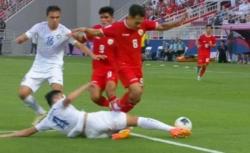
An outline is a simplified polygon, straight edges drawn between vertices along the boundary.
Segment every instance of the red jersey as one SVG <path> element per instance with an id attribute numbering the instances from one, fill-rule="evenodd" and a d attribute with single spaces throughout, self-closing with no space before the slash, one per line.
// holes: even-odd
<path id="1" fill-rule="evenodd" d="M 214 46 L 216 43 L 216 39 L 215 37 L 211 35 L 212 36 L 208 36 L 204 34 L 202 35 L 201 35 L 198 41 L 199 44 L 198 55 L 208 55 L 206 56 L 210 55 L 211 49 L 210 45 L 208 45 L 212 43 Z"/>
<path id="2" fill-rule="evenodd" d="M 116 42 L 117 47 L 116 54 L 116 60 L 119 67 L 137 67 L 141 68 L 142 64 L 141 53 L 141 41 L 142 37 L 146 31 L 155 30 L 157 26 L 157 22 L 145 20 L 140 26 L 140 28 L 136 29 L 136 30 L 128 28 L 127 24 L 125 19 L 124 21 L 116 22 L 111 25 L 104 28 L 102 28 L 103 34 L 106 36 L 114 38 Z"/>
<path id="3" fill-rule="evenodd" d="M 106 55 L 107 57 L 107 59 L 103 60 L 93 60 L 92 62 L 92 66 L 94 70 L 99 69 L 113 69 L 113 66 L 115 66 L 114 61 L 115 63 L 114 58 L 115 42 L 113 38 L 109 37 L 93 37 L 87 36 L 87 39 L 93 42 L 93 53 L 96 55 Z M 101 25 L 96 25 L 91 28 L 98 29 L 100 29 L 104 27 Z"/>

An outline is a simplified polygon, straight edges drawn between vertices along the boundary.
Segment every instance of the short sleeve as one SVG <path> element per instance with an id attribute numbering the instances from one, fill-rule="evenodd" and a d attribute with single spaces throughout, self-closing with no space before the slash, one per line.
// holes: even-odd
<path id="1" fill-rule="evenodd" d="M 76 44 L 77 40 L 76 40 L 71 37 L 67 35 L 69 35 L 72 31 L 66 27 L 62 27 L 64 28 L 64 32 L 66 36 L 67 37 L 68 37 L 68 43 L 72 44 L 72 45 Z"/>
<path id="2" fill-rule="evenodd" d="M 65 98 L 63 98 L 63 99 L 55 103 L 52 108 L 64 108 L 64 102 Z"/>
<path id="3" fill-rule="evenodd" d="M 39 27 L 40 24 L 38 24 L 40 23 L 36 24 L 30 29 L 25 33 L 28 38 L 30 39 L 36 36 L 34 35 L 37 35 L 39 30 L 40 25 Z"/>
<path id="4" fill-rule="evenodd" d="M 117 29 L 118 31 L 117 24 L 114 23 L 114 24 L 107 26 L 101 29 L 101 30 L 105 36 L 110 37 L 115 37 L 116 35 Z"/>
<path id="5" fill-rule="evenodd" d="M 157 26 L 158 26 L 158 22 L 154 21 L 146 20 L 144 22 L 145 30 L 148 31 L 156 30 Z"/>
<path id="6" fill-rule="evenodd" d="M 35 126 L 36 129 L 40 132 L 46 131 L 51 129 L 49 119 L 48 121 L 48 117 L 45 118 L 40 122 L 36 125 Z"/>

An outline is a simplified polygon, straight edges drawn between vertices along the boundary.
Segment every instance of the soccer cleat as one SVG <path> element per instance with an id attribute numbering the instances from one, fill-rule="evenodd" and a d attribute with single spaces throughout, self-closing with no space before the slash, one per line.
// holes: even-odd
<path id="1" fill-rule="evenodd" d="M 175 128 L 169 131 L 169 132 L 171 136 L 171 137 L 176 138 L 183 138 L 187 137 L 191 135 L 191 131 L 187 129 L 181 128 Z"/>
<path id="2" fill-rule="evenodd" d="M 34 119 L 34 121 L 32 123 L 33 126 L 37 125 L 37 124 L 43 120 L 47 115 L 47 113 L 39 115 Z"/>
<path id="3" fill-rule="evenodd" d="M 201 77 L 199 76 L 197 76 L 197 80 L 200 81 L 201 79 Z"/>
<path id="4" fill-rule="evenodd" d="M 113 134 L 112 135 L 112 139 L 115 140 L 125 139 L 129 137 L 130 135 L 130 131 L 131 131 L 128 127 L 127 129 L 121 130 L 117 133 Z"/>
<path id="5" fill-rule="evenodd" d="M 119 103 L 120 100 L 117 98 L 113 99 L 115 100 L 110 101 L 109 105 L 110 111 L 121 111 L 121 108 L 118 103 Z"/>

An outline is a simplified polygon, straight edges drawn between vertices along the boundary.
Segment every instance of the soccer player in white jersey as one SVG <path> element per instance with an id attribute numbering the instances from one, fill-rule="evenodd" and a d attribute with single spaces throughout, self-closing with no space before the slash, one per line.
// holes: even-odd
<path id="1" fill-rule="evenodd" d="M 27 137 L 32 135 L 38 132 L 45 131 L 53 129 L 59 131 L 63 133 L 69 137 L 84 136 L 87 138 L 104 138 L 112 136 L 113 139 L 121 139 L 129 137 L 129 130 L 122 131 L 117 134 L 117 131 L 130 127 L 137 126 L 146 129 L 150 129 L 161 130 L 165 132 L 168 132 L 171 136 L 176 138 L 189 136 L 192 133 L 188 130 L 175 127 L 166 124 L 157 120 L 150 118 L 132 116 L 123 112 L 107 111 L 101 111 L 89 113 L 82 111 L 77 110 L 71 103 L 85 91 L 88 90 L 91 85 L 90 83 L 83 85 L 69 94 L 66 98 L 61 91 L 57 90 L 53 90 L 47 93 L 46 97 L 47 101 L 51 108 L 47 115 L 43 120 L 33 127 L 29 128 L 19 131 L 11 133 L 0 135 L 0 137 Z"/>
<path id="2" fill-rule="evenodd" d="M 69 35 L 71 32 L 68 28 L 61 24 L 60 25 L 61 13 L 61 9 L 57 6 L 49 6 L 47 9 L 47 21 L 35 24 L 32 28 L 25 33 L 16 38 L 16 42 L 19 44 L 22 44 L 36 35 L 37 35 L 38 39 L 37 45 L 37 53 L 35 59 L 31 68 L 25 76 L 22 81 L 19 90 L 19 96 L 24 102 L 28 106 L 34 110 L 38 116 L 37 117 L 34 123 L 38 122 L 47 112 L 40 106 L 32 95 L 32 93 L 35 93 L 43 82 L 47 80 L 53 90 L 63 90 L 63 58 L 65 50 L 69 42 L 76 47 L 81 49 L 85 53 L 90 55 L 93 59 L 97 60 L 105 58 L 99 55 L 95 55 L 88 50 L 86 46 L 71 38 Z"/>

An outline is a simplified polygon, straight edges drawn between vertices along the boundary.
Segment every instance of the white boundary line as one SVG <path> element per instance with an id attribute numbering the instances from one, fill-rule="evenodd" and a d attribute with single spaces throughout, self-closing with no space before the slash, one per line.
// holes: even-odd
<path id="1" fill-rule="evenodd" d="M 204 148 L 200 147 L 186 144 L 176 142 L 162 139 L 148 136 L 136 133 L 131 133 L 131 135 L 137 137 L 142 138 L 153 141 L 158 142 L 159 142 L 163 143 L 177 146 L 182 147 L 189 148 L 191 149 L 200 151 L 210 153 L 225 153 L 220 151 Z"/>
<path id="2" fill-rule="evenodd" d="M 0 130 L 0 134 L 9 134 L 7 133 L 18 132 L 14 130 L 5 130 L 7 131 L 3 130 Z M 47 130 L 49 131 L 45 131 L 48 132 L 55 132 L 57 130 Z"/>
<path id="3" fill-rule="evenodd" d="M 190 145 L 176 142 L 168 140 L 166 140 L 158 138 L 148 136 L 136 133 L 131 133 L 131 135 L 137 137 L 142 138 L 153 141 L 173 145 L 181 147 L 189 148 L 191 149 L 200 151 L 210 153 L 225 153 L 220 151 L 219 151 L 206 148 Z M 0 131 L 0 134 L 10 133 L 13 132 L 17 132 L 13 130 L 14 131 L 8 130 L 10 131 L 5 130 L 7 131 L 2 130 L 4 131 Z M 54 132 L 56 130 L 50 130 L 50 132 Z"/>
<path id="4" fill-rule="evenodd" d="M 5 130 L 7 131 L 1 130 L 0 129 L 0 134 L 4 134 L 8 133 L 17 132 L 13 130 L 11 131 Z"/>

